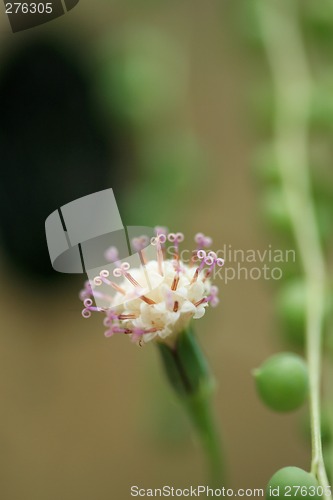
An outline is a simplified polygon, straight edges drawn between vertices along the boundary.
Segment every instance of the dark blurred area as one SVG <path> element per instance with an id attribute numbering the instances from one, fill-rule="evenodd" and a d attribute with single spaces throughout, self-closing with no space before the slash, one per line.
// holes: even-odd
<path id="1" fill-rule="evenodd" d="M 92 99 L 91 86 L 91 77 L 84 68 L 80 57 L 67 43 L 41 37 L 11 50 L 2 64 L 0 79 L 1 108 L 0 127 L 1 178 L 0 187 L 0 234 L 8 265 L 16 271 L 35 279 L 48 279 L 51 285 L 58 275 L 51 268 L 45 238 L 44 222 L 47 216 L 62 205 L 82 196 L 107 188 L 110 173 L 116 188 L 119 175 L 119 164 L 116 133 L 110 134 L 104 125 L 101 113 Z"/>

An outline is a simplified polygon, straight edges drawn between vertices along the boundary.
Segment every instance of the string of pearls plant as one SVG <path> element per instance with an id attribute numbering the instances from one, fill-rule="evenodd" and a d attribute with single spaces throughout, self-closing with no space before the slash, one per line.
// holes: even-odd
<path id="1" fill-rule="evenodd" d="M 256 0 L 256 8 L 264 46 L 273 81 L 274 97 L 273 149 L 281 185 L 283 200 L 287 209 L 293 235 L 301 259 L 305 298 L 305 345 L 307 364 L 300 357 L 291 353 L 287 355 L 280 354 L 267 361 L 256 374 L 258 391 L 266 403 L 272 408 L 282 411 L 293 410 L 301 405 L 309 393 L 312 456 L 310 473 L 296 467 L 286 467 L 278 471 L 271 479 L 267 491 L 267 497 L 270 497 L 271 488 L 278 486 L 304 486 L 302 498 L 317 498 L 321 496 L 332 499 L 331 492 L 324 463 L 321 430 L 321 385 L 323 342 L 323 331 L 328 283 L 327 282 L 328 270 L 321 244 L 316 209 L 313 199 L 313 190 L 309 154 L 309 133 L 310 113 L 314 86 L 301 31 L 297 0 Z M 267 373 L 271 376 L 276 389 L 272 397 L 272 387 L 264 381 Z M 288 392 L 288 402 L 283 401 L 285 388 Z M 298 389 L 293 392 L 292 384 Z"/>

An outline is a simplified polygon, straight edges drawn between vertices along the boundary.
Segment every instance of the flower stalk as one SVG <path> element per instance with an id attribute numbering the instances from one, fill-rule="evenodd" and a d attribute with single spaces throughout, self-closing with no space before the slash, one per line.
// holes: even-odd
<path id="1" fill-rule="evenodd" d="M 190 324 L 190 326 L 180 334 L 173 345 L 161 342 L 157 343 L 167 377 L 173 389 L 183 404 L 197 432 L 207 459 L 211 487 L 221 487 L 223 480 L 223 464 L 219 433 L 216 427 L 212 403 L 215 387 L 215 383 L 205 358 L 197 342 Z"/>

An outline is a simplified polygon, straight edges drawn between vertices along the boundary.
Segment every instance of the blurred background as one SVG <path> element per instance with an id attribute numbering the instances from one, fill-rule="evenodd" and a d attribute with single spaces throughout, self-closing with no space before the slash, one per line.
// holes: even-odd
<path id="1" fill-rule="evenodd" d="M 0 496 L 5 500 L 79 500 L 130 499 L 130 486 L 157 487 L 169 484 L 178 487 L 205 483 L 204 463 L 190 426 L 167 385 L 153 344 L 140 350 L 121 335 L 106 341 L 101 315 L 84 321 L 78 294 L 85 276 L 59 274 L 51 270 L 43 227 L 46 217 L 61 205 L 92 192 L 113 187 L 125 225 L 163 225 L 186 234 L 186 248 L 192 248 L 193 235 L 200 231 L 213 237 L 215 250 L 230 245 L 235 249 L 295 248 L 278 231 L 285 222 L 278 191 L 264 184 L 274 168 L 265 146 L 272 136 L 273 90 L 254 12 L 244 0 L 212 1 L 82 0 L 70 13 L 45 25 L 13 34 L 3 11 L 0 16 L 0 170 L 0 274 L 1 278 L 0 301 Z M 264 408 L 255 394 L 251 371 L 270 354 L 288 345 L 280 336 L 275 309 L 276 281 L 242 279 L 219 283 L 221 304 L 194 325 L 217 379 L 216 411 L 222 432 L 231 488 L 263 488 L 277 468 L 291 464 L 308 469 L 311 451 L 300 426 L 304 411 L 281 417 Z M 300 15 L 308 50 L 319 79 L 313 118 L 315 137 L 311 145 L 318 175 L 318 200 L 324 200 L 321 219 L 326 240 L 332 233 L 332 108 L 333 70 L 331 59 L 333 44 L 333 11 L 329 3 L 304 2 Z"/>

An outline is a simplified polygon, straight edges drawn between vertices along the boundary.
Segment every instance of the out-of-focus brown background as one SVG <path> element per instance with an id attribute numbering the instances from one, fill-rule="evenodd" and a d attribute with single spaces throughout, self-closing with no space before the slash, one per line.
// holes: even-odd
<path id="1" fill-rule="evenodd" d="M 177 2 L 81 1 L 78 6 L 65 16 L 43 26 L 13 35 L 5 15 L 1 14 L 0 76 L 25 47 L 34 41 L 59 44 L 63 52 L 72 50 L 84 74 L 88 75 L 91 101 L 98 111 L 107 149 L 116 135 L 127 175 L 117 172 L 119 161 L 110 156 L 110 172 L 99 172 L 98 160 L 87 167 L 90 176 L 94 167 L 101 180 L 96 190 L 112 186 L 119 198 L 125 224 L 163 224 L 186 233 L 187 243 L 195 232 L 202 231 L 212 236 L 217 249 L 230 244 L 235 248 L 262 249 L 280 244 L 259 216 L 258 196 L 260 188 L 253 177 L 250 161 L 262 133 L 255 128 L 249 104 L 250 96 L 264 67 L 263 55 L 253 54 L 242 34 L 245 2 L 191 1 Z M 20 252 L 34 251 L 30 241 L 17 239 L 15 253 L 5 240 L 21 230 L 19 226 L 2 237 L 0 307 L 0 497 L 5 500 L 98 500 L 130 498 L 130 486 L 155 487 L 163 485 L 184 486 L 205 482 L 204 463 L 190 427 L 164 379 L 156 350 L 152 344 L 140 350 L 121 335 L 107 341 L 103 335 L 102 318 L 98 315 L 88 321 L 82 318 L 78 292 L 84 277 L 49 275 L 47 279 L 34 278 L 35 268 L 20 267 Z M 290 464 L 308 468 L 310 452 L 299 432 L 300 413 L 280 417 L 264 408 L 255 394 L 251 371 L 271 353 L 282 348 L 273 311 L 274 283 L 262 280 L 244 280 L 218 283 L 222 303 L 194 325 L 217 379 L 216 411 L 222 430 L 230 487 L 264 488 L 270 476 L 278 468 Z M 113 94 L 112 81 L 106 79 L 105 61 L 117 61 L 113 48 L 130 30 L 163 33 L 181 59 L 176 70 L 164 73 L 161 84 L 181 80 L 173 106 L 145 121 L 146 109 L 132 120 L 120 119 L 107 108 L 106 87 Z M 166 167 L 161 181 L 154 169 L 144 171 L 145 156 L 161 137 L 172 142 L 183 137 L 195 137 L 201 153 L 194 152 L 184 169 Z M 46 151 L 43 179 L 57 178 L 56 185 L 47 184 L 46 191 L 52 191 L 53 206 L 41 207 L 41 221 L 60 205 L 90 191 L 88 186 L 78 193 L 69 189 L 57 199 L 57 192 L 69 182 L 70 158 L 67 168 L 48 172 Z M 32 157 L 15 181 L 23 184 L 34 166 Z M 35 198 L 34 185 L 27 185 L 27 197 Z M 14 209 L 11 205 L 2 217 L 10 218 Z M 61 139 L 52 152 L 52 158 L 62 147 Z M 11 186 L 11 204 L 15 205 L 15 190 Z M 46 245 L 42 234 L 35 247 Z M 50 103 L 45 99 L 45 115 L 52 121 L 47 112 Z M 80 185 L 80 177 L 71 180 Z M 8 167 L 1 161 L 1 170 Z"/>

